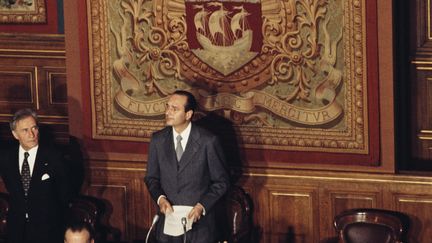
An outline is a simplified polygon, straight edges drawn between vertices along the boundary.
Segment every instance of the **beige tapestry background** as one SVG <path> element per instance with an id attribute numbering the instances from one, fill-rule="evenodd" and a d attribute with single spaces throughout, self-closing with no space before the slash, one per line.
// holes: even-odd
<path id="1" fill-rule="evenodd" d="M 211 1 L 155 0 L 151 1 L 135 0 L 93 0 L 88 2 L 93 114 L 93 134 L 94 138 L 148 141 L 152 133 L 164 126 L 165 103 L 169 95 L 178 89 L 186 89 L 195 94 L 200 106 L 198 118 L 212 112 L 232 122 L 239 141 L 243 146 L 284 150 L 318 151 L 366 154 L 368 150 L 366 56 L 365 37 L 365 0 L 261 0 Z"/>

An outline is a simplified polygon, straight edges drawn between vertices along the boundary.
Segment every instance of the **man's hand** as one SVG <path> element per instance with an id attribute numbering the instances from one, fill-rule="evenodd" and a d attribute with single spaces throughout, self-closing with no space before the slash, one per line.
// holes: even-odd
<path id="1" fill-rule="evenodd" d="M 197 203 L 192 209 L 188 215 L 188 218 L 193 220 L 194 223 L 199 220 L 203 213 L 204 209 L 204 207 L 199 203 Z"/>
<path id="2" fill-rule="evenodd" d="M 173 209 L 170 203 L 165 197 L 161 197 L 160 202 L 159 200 L 159 204 L 160 212 L 164 214 L 171 213 L 173 212 Z"/>

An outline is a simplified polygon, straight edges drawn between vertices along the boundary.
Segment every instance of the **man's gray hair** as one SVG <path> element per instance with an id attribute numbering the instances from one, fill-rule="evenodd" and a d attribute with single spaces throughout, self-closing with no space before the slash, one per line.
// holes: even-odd
<path id="1" fill-rule="evenodd" d="M 15 113 L 11 121 L 10 122 L 10 127 L 11 131 L 13 131 L 17 128 L 16 127 L 17 122 L 28 117 L 33 117 L 35 120 L 37 124 L 38 122 L 37 113 L 31 109 L 29 108 L 23 108 L 25 109 L 21 109 L 16 112 Z"/>

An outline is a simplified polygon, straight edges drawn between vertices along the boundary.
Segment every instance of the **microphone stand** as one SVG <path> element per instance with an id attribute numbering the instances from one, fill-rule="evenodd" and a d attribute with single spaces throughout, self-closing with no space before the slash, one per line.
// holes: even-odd
<path id="1" fill-rule="evenodd" d="M 186 225 L 187 221 L 186 217 L 183 217 L 181 220 L 181 222 L 183 226 L 184 233 L 183 238 L 183 243 L 186 243 Z"/>
<path id="2" fill-rule="evenodd" d="M 151 226 L 148 232 L 147 233 L 145 243 L 148 243 L 148 240 L 151 232 L 154 226 L 158 220 L 159 219 L 159 215 L 157 213 L 153 218 Z"/>

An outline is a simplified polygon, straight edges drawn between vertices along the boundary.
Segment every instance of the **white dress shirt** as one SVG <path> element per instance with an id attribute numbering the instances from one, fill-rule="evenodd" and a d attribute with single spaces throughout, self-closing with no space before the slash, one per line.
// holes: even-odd
<path id="1" fill-rule="evenodd" d="M 36 146 L 27 151 L 20 145 L 19 148 L 19 156 L 18 160 L 19 164 L 19 171 L 21 175 L 21 172 L 24 159 L 24 153 L 27 152 L 29 153 L 29 157 L 27 159 L 30 169 L 30 176 L 32 176 L 33 171 L 35 162 L 36 154 L 37 154 L 38 146 Z"/>
<path id="2" fill-rule="evenodd" d="M 177 147 L 177 139 L 176 139 L 179 134 L 182 137 L 181 144 L 184 152 L 186 149 L 186 147 L 191 130 L 192 123 L 190 122 L 186 128 L 181 133 L 177 133 L 173 127 L 173 136 L 174 148 L 176 151 Z"/>

